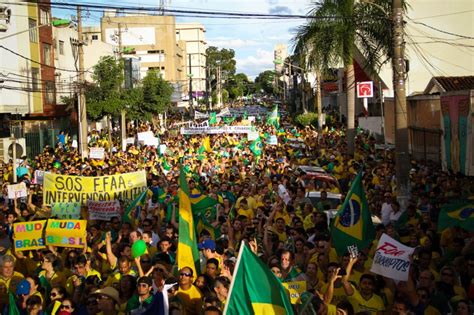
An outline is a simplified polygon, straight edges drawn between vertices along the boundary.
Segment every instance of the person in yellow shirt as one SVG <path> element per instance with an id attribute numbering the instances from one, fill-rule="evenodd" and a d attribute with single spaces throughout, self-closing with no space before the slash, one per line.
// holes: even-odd
<path id="1" fill-rule="evenodd" d="M 8 289 L 12 292 L 16 292 L 16 287 L 19 283 L 19 282 L 25 278 L 24 275 L 16 271 L 15 270 L 15 260 L 13 256 L 7 254 L 0 258 L 0 285 L 6 288 L 5 293 L 6 295 Z M 0 296 L 0 300 L 5 300 L 6 296 Z"/>
<path id="2" fill-rule="evenodd" d="M 183 307 L 183 312 L 180 314 L 187 315 L 196 315 L 200 314 L 202 301 L 202 294 L 198 288 L 193 285 L 193 270 L 189 267 L 183 267 L 179 272 L 179 288 L 177 293 L 177 297 L 181 300 Z"/>
<path id="3" fill-rule="evenodd" d="M 356 313 L 361 312 L 368 312 L 374 315 L 379 315 L 384 314 L 385 308 L 384 302 L 381 297 L 374 293 L 375 281 L 375 277 L 370 274 L 363 274 L 360 279 L 359 286 L 359 290 L 352 287 L 352 291 L 349 286 L 344 286 L 346 293 L 349 297 L 349 301 L 353 306 Z"/>
<path id="4" fill-rule="evenodd" d="M 248 202 L 247 199 L 243 198 L 244 199 L 239 198 L 240 200 L 239 205 L 237 208 L 237 212 L 239 216 L 241 215 L 246 217 L 248 220 L 252 220 L 254 216 L 254 212 L 253 209 L 248 206 Z"/>

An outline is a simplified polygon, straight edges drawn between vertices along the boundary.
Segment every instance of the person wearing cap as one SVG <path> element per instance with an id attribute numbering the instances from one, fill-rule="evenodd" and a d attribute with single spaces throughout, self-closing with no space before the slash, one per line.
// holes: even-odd
<path id="1" fill-rule="evenodd" d="M 205 239 L 199 244 L 198 245 L 198 249 L 201 250 L 206 260 L 213 258 L 217 259 L 220 263 L 221 259 L 221 255 L 219 255 L 216 251 L 216 244 L 214 240 L 210 239 Z"/>
<path id="2" fill-rule="evenodd" d="M 153 287 L 153 283 L 152 278 L 147 276 L 143 276 L 138 279 L 137 284 L 137 294 L 134 294 L 127 304 L 126 309 L 127 314 L 137 315 L 143 313 L 148 307 L 152 303 L 153 297 L 152 293 Z"/>
<path id="3" fill-rule="evenodd" d="M 177 296 L 180 300 L 184 310 L 183 315 L 195 315 L 200 314 L 201 307 L 202 303 L 202 294 L 200 290 L 193 284 L 193 277 L 194 279 L 193 270 L 189 267 L 183 267 L 179 272 L 179 288 L 177 294 Z"/>
<path id="4" fill-rule="evenodd" d="M 17 284 L 15 292 L 18 298 L 18 303 L 20 307 L 20 309 L 25 310 L 27 305 L 26 306 L 26 302 L 30 294 L 31 285 L 30 284 L 26 279 L 23 279 Z"/>
<path id="5" fill-rule="evenodd" d="M 119 292 L 115 288 L 111 287 L 105 287 L 105 288 L 97 290 L 92 294 L 95 296 L 98 303 L 98 307 L 100 311 L 99 315 L 124 315 L 124 313 L 118 311 L 118 307 L 120 304 Z"/>

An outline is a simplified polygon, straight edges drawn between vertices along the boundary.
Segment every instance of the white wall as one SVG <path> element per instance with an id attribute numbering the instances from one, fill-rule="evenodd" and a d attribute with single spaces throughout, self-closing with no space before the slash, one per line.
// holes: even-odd
<path id="1" fill-rule="evenodd" d="M 0 49 L 0 80 L 4 80 L 4 84 L 0 83 L 0 113 L 13 113 L 24 114 L 33 111 L 32 99 L 29 92 L 9 89 L 4 87 L 11 87 L 17 89 L 24 89 L 31 88 L 31 73 L 30 74 L 31 63 L 23 58 L 19 57 L 4 49 Z M 0 44 L 25 57 L 30 58 L 29 35 L 28 16 L 27 6 L 17 5 L 7 5 L 11 11 L 11 17 L 7 32 L 0 33 L 0 37 L 5 37 L 23 31 L 27 31 L 20 34 L 14 35 L 1 41 Z M 39 35 L 37 31 L 37 37 L 39 41 Z"/>
<path id="2" fill-rule="evenodd" d="M 423 23 L 441 30 L 470 37 L 474 36 L 474 0 L 457 0 L 453 1 L 435 0 L 417 0 L 409 2 L 409 8 L 406 15 L 413 20 L 406 18 L 406 36 L 405 41 L 407 42 L 406 55 L 410 62 L 410 69 L 406 86 L 407 95 L 417 91 L 423 91 L 432 76 L 465 76 L 474 74 L 474 60 L 472 48 L 458 46 L 461 45 L 474 45 L 472 40 L 464 39 L 439 32 L 413 22 Z M 393 96 L 391 64 L 386 64 L 381 73 L 381 77 L 389 86 L 390 90 L 385 96 Z M 426 57 L 425 61 L 422 56 Z"/>
<path id="3" fill-rule="evenodd" d="M 55 59 L 55 65 L 57 68 L 74 70 L 79 66 L 78 61 L 76 64 L 77 52 L 77 46 L 73 45 L 73 41 L 77 44 L 78 35 L 77 30 L 73 27 L 53 27 L 53 39 L 55 43 L 55 49 L 54 53 Z M 74 92 L 76 82 L 78 81 L 78 74 L 73 72 L 60 70 L 55 70 L 56 78 L 56 99 L 59 103 L 62 96 L 72 96 Z M 60 42 L 64 42 L 62 55 L 60 49 Z"/>

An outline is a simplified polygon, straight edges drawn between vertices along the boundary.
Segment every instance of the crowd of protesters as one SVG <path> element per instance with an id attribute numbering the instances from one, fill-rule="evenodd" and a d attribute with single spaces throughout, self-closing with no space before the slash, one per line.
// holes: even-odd
<path id="1" fill-rule="evenodd" d="M 83 159 L 66 135 L 60 134 L 57 147 L 46 147 L 43 152 L 31 160 L 24 158 L 20 166 L 28 170 L 17 179 L 28 185 L 28 197 L 12 200 L 7 198 L 7 184 L 12 183 L 12 161 L 3 161 L 3 187 L 1 203 L 0 248 L 0 310 L 7 314 L 11 302 L 15 303 L 22 314 L 142 314 L 151 309 L 158 292 L 168 295 L 170 314 L 222 314 L 228 296 L 240 244 L 243 239 L 282 282 L 307 281 L 301 304 L 294 305 L 295 313 L 303 314 L 472 314 L 474 294 L 474 234 L 456 226 L 438 232 L 438 215 L 443 204 L 454 199 L 468 198 L 474 194 L 473 179 L 443 172 L 436 163 L 412 161 L 410 174 L 411 196 L 407 209 L 402 209 L 397 201 L 394 155 L 393 150 L 377 147 L 375 139 L 363 132 L 356 134 L 354 155 L 347 155 L 345 130 L 336 124 L 318 131 L 313 127 L 299 128 L 282 118 L 280 129 L 266 125 L 263 120 L 255 122 L 263 140 L 268 135 L 278 136 L 278 145 L 263 145 L 261 156 L 253 153 L 244 135 L 221 134 L 209 136 L 213 152 L 200 151 L 204 135 L 181 135 L 178 130 L 156 130 L 147 124 L 128 131 L 132 135 L 142 131 L 153 130 L 167 150 L 161 153 L 156 147 L 130 143 L 123 153 L 119 139 L 109 138 L 105 132 L 94 131 L 89 136 L 89 146 L 105 147 L 107 153 L 103 160 Z M 102 176 L 145 170 L 151 193 L 136 219 L 126 223 L 120 215 L 109 221 L 88 221 L 86 246 L 82 249 L 54 247 L 36 251 L 15 251 L 12 241 L 13 223 L 51 217 L 51 207 L 43 205 L 42 186 L 34 184 L 34 170 L 77 176 Z M 371 247 L 360 249 L 357 258 L 349 255 L 338 256 L 331 242 L 328 193 L 338 195 L 342 202 L 355 176 L 362 169 L 363 181 L 370 211 L 382 222 L 375 227 L 377 235 Z M 194 275 L 191 268 L 177 268 L 176 254 L 178 237 L 177 198 L 180 168 L 187 170 L 189 188 L 218 201 L 205 215 L 210 227 L 198 229 L 202 273 Z M 383 233 L 415 249 L 408 281 L 395 281 L 369 272 L 377 242 Z M 297 168 L 302 165 L 319 166 L 336 179 L 336 184 L 305 177 Z M 131 245 L 140 238 L 147 243 L 147 253 L 133 259 Z M 313 204 L 306 194 L 315 191 L 322 193 L 319 201 Z M 406 210 L 407 220 L 401 224 L 399 219 Z M 13 293 L 15 300 L 9 300 L 8 292 Z"/>

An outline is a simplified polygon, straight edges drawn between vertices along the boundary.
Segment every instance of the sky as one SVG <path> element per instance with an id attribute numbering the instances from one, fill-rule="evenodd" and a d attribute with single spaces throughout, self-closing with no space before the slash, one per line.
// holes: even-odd
<path id="1" fill-rule="evenodd" d="M 253 80 L 260 73 L 274 68 L 273 59 L 275 45 L 281 43 L 288 44 L 291 50 L 291 39 L 294 35 L 294 28 L 304 23 L 304 19 L 274 21 L 276 20 L 232 19 L 200 18 L 183 18 L 177 17 L 177 22 L 198 22 L 204 25 L 206 32 L 206 39 L 209 46 L 215 46 L 234 50 L 237 64 L 237 72 L 243 72 Z M 305 15 L 311 7 L 312 0 L 165 0 L 166 7 L 170 9 L 231 12 L 243 13 L 290 14 Z M 95 0 L 83 1 L 95 3 L 134 6 L 158 6 L 161 0 L 119 0 L 115 1 Z M 94 12 L 85 16 L 85 25 L 99 24 L 101 13 Z"/>

